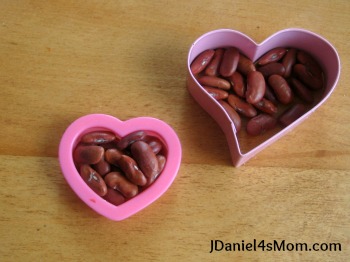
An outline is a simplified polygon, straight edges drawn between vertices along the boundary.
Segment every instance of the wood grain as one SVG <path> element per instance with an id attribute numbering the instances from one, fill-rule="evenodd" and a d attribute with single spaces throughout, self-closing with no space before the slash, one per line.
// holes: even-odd
<path id="1" fill-rule="evenodd" d="M 349 24 L 350 3 L 346 1 L 180 1 L 47 1 L 3 0 L 0 4 L 0 107 L 2 126 L 0 130 L 0 172 L 1 178 L 0 261 L 99 261 L 114 260 L 137 261 L 346 261 L 350 254 L 350 119 L 349 78 L 350 45 Z M 186 86 L 188 49 L 194 40 L 207 31 L 222 28 L 238 29 L 259 43 L 278 30 L 291 27 L 305 28 L 321 35 L 333 44 L 339 53 L 342 68 L 340 80 L 332 96 L 303 124 L 238 169 L 231 166 L 228 146 L 221 130 L 188 93 Z M 73 192 L 63 178 L 57 158 L 58 146 L 63 132 L 73 120 L 88 113 L 101 113 L 110 114 L 124 120 L 139 116 L 152 116 L 165 121 L 173 127 L 181 140 L 183 151 L 182 163 L 177 177 L 170 189 L 157 201 L 139 213 L 121 222 L 114 222 L 98 215 L 83 203 Z M 227 242 L 285 240 L 289 242 L 338 242 L 342 244 L 342 252 L 210 252 L 210 240 L 217 239 Z"/>

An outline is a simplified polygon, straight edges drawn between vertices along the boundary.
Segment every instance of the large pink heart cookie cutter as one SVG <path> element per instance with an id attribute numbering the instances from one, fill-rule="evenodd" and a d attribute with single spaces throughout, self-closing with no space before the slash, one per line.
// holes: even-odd
<path id="1" fill-rule="evenodd" d="M 120 221 L 138 212 L 149 205 L 166 192 L 174 180 L 178 172 L 180 165 L 182 153 L 181 145 L 178 137 L 174 131 L 169 125 L 162 121 L 151 117 L 142 117 L 130 119 L 126 121 L 122 121 L 112 116 L 101 114 L 92 114 L 81 117 L 76 120 L 67 128 L 62 137 L 59 147 L 59 160 L 63 175 L 70 186 L 80 199 L 98 213 L 112 220 Z M 111 204 L 98 195 L 84 182 L 76 168 L 73 159 L 73 151 L 83 134 L 97 130 L 108 130 L 114 132 L 117 136 L 122 137 L 135 131 L 143 130 L 154 136 L 156 136 L 163 141 L 166 146 L 166 152 L 167 161 L 162 172 L 153 184 L 133 198 L 118 206 Z"/>
<path id="2" fill-rule="evenodd" d="M 207 33 L 198 38 L 192 45 L 188 54 L 188 70 L 187 87 L 190 93 L 203 109 L 216 121 L 223 131 L 226 137 L 229 146 L 232 162 L 234 166 L 239 167 L 253 157 L 262 150 L 289 132 L 307 118 L 319 107 L 326 101 L 334 90 L 339 79 L 340 73 L 340 60 L 337 52 L 333 46 L 324 38 L 316 34 L 306 30 L 300 29 L 288 29 L 280 31 L 274 34 L 261 43 L 258 44 L 241 32 L 229 29 L 219 29 Z M 234 46 L 253 61 L 255 61 L 265 53 L 270 50 L 277 47 L 291 47 L 306 51 L 316 58 L 323 69 L 325 76 L 325 86 L 323 95 L 312 108 L 291 124 L 273 135 L 247 152 L 243 153 L 241 149 L 234 125 L 227 114 L 216 100 L 207 93 L 195 78 L 190 69 L 190 65 L 196 56 L 205 50 L 228 46 Z"/>

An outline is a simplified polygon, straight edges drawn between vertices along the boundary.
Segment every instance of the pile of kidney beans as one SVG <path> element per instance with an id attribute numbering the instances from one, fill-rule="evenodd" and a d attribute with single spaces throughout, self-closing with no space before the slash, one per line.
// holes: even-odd
<path id="1" fill-rule="evenodd" d="M 276 125 L 287 126 L 303 115 L 314 101 L 316 94 L 324 87 L 323 74 L 321 67 L 311 55 L 304 51 L 293 48 L 277 47 L 267 52 L 255 62 L 249 59 L 235 47 L 226 47 L 206 50 L 199 54 L 193 61 L 190 66 L 191 71 L 195 78 L 210 95 L 217 100 L 227 113 L 234 124 L 238 133 L 242 127 L 242 117 L 246 117 L 246 130 L 249 135 L 258 135 L 276 127 Z"/>

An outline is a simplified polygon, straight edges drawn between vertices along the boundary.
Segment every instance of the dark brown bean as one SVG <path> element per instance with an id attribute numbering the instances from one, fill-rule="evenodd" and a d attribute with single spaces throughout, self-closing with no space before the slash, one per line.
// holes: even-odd
<path id="1" fill-rule="evenodd" d="M 141 170 L 146 177 L 147 177 L 148 181 L 153 181 L 154 177 L 158 174 L 159 168 L 158 164 L 158 160 L 152 149 L 149 145 L 149 144 L 143 141 L 137 141 L 131 145 L 131 153 L 134 159 Z"/>
<path id="2" fill-rule="evenodd" d="M 222 100 L 220 100 L 218 101 L 223 108 L 226 112 L 233 123 L 237 132 L 239 132 L 241 128 L 241 118 L 238 113 L 234 110 L 232 106 L 231 106 L 226 102 Z"/>
<path id="3" fill-rule="evenodd" d="M 284 56 L 287 50 L 288 49 L 284 48 L 279 47 L 271 50 L 266 53 L 260 58 L 258 60 L 257 64 L 263 66 L 261 65 L 266 65 L 266 64 L 278 61 Z"/>
<path id="4" fill-rule="evenodd" d="M 112 165 L 118 166 L 118 162 L 120 158 L 123 154 L 124 153 L 116 148 L 112 148 L 107 150 L 106 149 L 105 156 L 105 160 Z"/>
<path id="5" fill-rule="evenodd" d="M 229 81 L 230 79 L 234 91 L 238 96 L 243 97 L 245 96 L 246 88 L 245 82 L 243 78 L 242 74 L 237 71 L 236 71 L 229 77 Z"/>
<path id="6" fill-rule="evenodd" d="M 132 144 L 133 142 L 145 139 L 146 135 L 147 135 L 145 131 L 137 131 L 132 133 L 131 133 L 125 136 L 117 143 L 117 147 L 119 150 L 123 150 Z"/>
<path id="7" fill-rule="evenodd" d="M 308 70 L 314 77 L 318 78 L 322 78 L 322 70 L 321 68 L 314 58 L 309 54 L 303 51 L 299 50 L 297 53 L 297 59 L 301 64 L 305 65 Z"/>
<path id="8" fill-rule="evenodd" d="M 103 198 L 110 203 L 114 205 L 118 206 L 122 204 L 126 201 L 125 197 L 119 192 L 111 188 L 107 188 L 107 193 Z"/>
<path id="9" fill-rule="evenodd" d="M 106 184 L 111 188 L 120 192 L 123 196 L 127 198 L 131 198 L 137 195 L 138 193 L 138 186 L 129 181 L 121 172 L 111 172 L 106 175 L 104 179 Z"/>
<path id="10" fill-rule="evenodd" d="M 255 108 L 250 104 L 246 102 L 237 96 L 233 94 L 230 94 L 228 97 L 227 101 L 231 107 L 237 111 L 239 113 L 245 116 L 250 118 L 256 116 L 257 114 L 257 112 Z"/>
<path id="11" fill-rule="evenodd" d="M 111 167 L 109 163 L 104 159 L 104 157 L 102 157 L 102 159 L 97 163 L 93 165 L 93 168 L 102 176 L 103 176 L 110 172 L 111 171 Z"/>
<path id="12" fill-rule="evenodd" d="M 314 97 L 312 91 L 308 88 L 305 85 L 295 78 L 292 77 L 290 80 L 291 86 L 292 86 L 294 91 L 301 99 L 307 103 L 313 103 L 314 99 Z"/>
<path id="13" fill-rule="evenodd" d="M 258 68 L 257 70 L 262 73 L 265 78 L 266 78 L 273 74 L 277 74 L 282 76 L 285 74 L 285 70 L 284 66 L 280 63 L 276 62 L 272 62 Z"/>
<path id="14" fill-rule="evenodd" d="M 269 114 L 273 114 L 277 113 L 277 107 L 270 101 L 264 98 L 262 98 L 258 103 L 254 104 L 255 107 L 261 111 Z"/>
<path id="15" fill-rule="evenodd" d="M 135 160 L 132 158 L 126 155 L 122 155 L 118 160 L 118 165 L 122 170 L 128 179 L 133 183 L 140 186 L 143 186 L 147 184 L 147 179 L 138 166 Z"/>
<path id="16" fill-rule="evenodd" d="M 256 68 L 254 64 L 250 59 L 245 56 L 241 54 L 240 53 L 239 62 L 238 60 L 237 70 L 244 75 L 247 76 L 249 72 L 254 71 L 256 71 Z"/>
<path id="17" fill-rule="evenodd" d="M 163 143 L 160 141 L 161 140 L 153 136 L 148 136 L 150 137 L 147 137 L 145 141 L 147 142 L 152 149 L 153 153 L 157 155 L 163 148 Z"/>
<path id="18" fill-rule="evenodd" d="M 297 50 L 294 48 L 290 48 L 284 57 L 282 61 L 282 63 L 285 69 L 284 77 L 287 78 L 289 78 L 292 72 L 292 69 L 294 65 L 296 62 L 296 56 Z"/>
<path id="19" fill-rule="evenodd" d="M 268 82 L 271 87 L 276 95 L 278 100 L 283 104 L 287 104 L 291 103 L 293 99 L 293 95 L 292 91 L 287 82 L 282 76 L 278 75 L 272 75 L 268 78 Z"/>
<path id="20" fill-rule="evenodd" d="M 259 135 L 269 130 L 274 128 L 276 126 L 276 122 L 277 122 L 275 118 L 267 114 L 260 114 L 253 118 L 248 121 L 246 129 L 248 134 L 254 136 Z"/>
<path id="21" fill-rule="evenodd" d="M 104 153 L 104 151 L 103 147 L 95 145 L 78 145 L 74 151 L 73 156 L 74 161 L 77 163 L 84 164 L 95 164 L 99 162 L 102 158 Z"/>
<path id="22" fill-rule="evenodd" d="M 209 87 L 203 86 L 203 87 L 211 96 L 217 100 L 219 100 L 226 99 L 228 96 L 228 92 L 224 90 L 213 87 Z"/>
<path id="23" fill-rule="evenodd" d="M 191 64 L 190 68 L 192 73 L 195 74 L 197 74 L 203 71 L 210 62 L 214 55 L 214 50 L 210 49 L 204 51 L 195 58 Z"/>
<path id="24" fill-rule="evenodd" d="M 312 89 L 320 89 L 323 87 L 323 83 L 322 79 L 318 78 L 318 77 L 313 75 L 308 69 L 305 65 L 301 64 L 295 64 L 293 68 L 293 71 L 298 79 L 306 85 Z"/>
<path id="25" fill-rule="evenodd" d="M 266 83 L 266 88 L 264 97 L 268 100 L 275 104 L 276 106 L 278 103 L 277 99 L 270 86 Z"/>
<path id="26" fill-rule="evenodd" d="M 231 86 L 229 82 L 226 80 L 222 78 L 214 76 L 202 76 L 197 79 L 200 84 L 204 86 L 207 86 L 220 88 L 225 90 L 229 90 Z"/>
<path id="27" fill-rule="evenodd" d="M 279 121 L 283 126 L 287 126 L 289 125 L 296 120 L 306 112 L 307 110 L 306 106 L 302 104 L 295 104 L 288 109 L 280 116 Z"/>
<path id="28" fill-rule="evenodd" d="M 230 47 L 225 49 L 220 66 L 219 71 L 221 75 L 225 77 L 229 77 L 231 75 L 236 71 L 239 59 L 240 54 L 237 48 L 233 47 Z"/>
<path id="29" fill-rule="evenodd" d="M 248 103 L 255 104 L 259 102 L 264 96 L 266 88 L 265 81 L 265 80 L 262 74 L 258 71 L 253 71 L 249 73 L 248 72 L 247 80 L 247 84 L 246 99 Z"/>
<path id="30" fill-rule="evenodd" d="M 93 169 L 88 165 L 85 164 L 80 166 L 80 174 L 82 178 L 85 182 L 94 192 L 100 196 L 103 196 L 107 194 L 107 187 L 102 177 Z"/>
<path id="31" fill-rule="evenodd" d="M 224 49 L 223 48 L 220 48 L 216 49 L 213 57 L 211 61 L 208 65 L 205 70 L 205 74 L 209 76 L 214 76 L 218 75 L 219 68 L 222 58 L 222 57 L 224 53 Z"/>
<path id="32" fill-rule="evenodd" d="M 104 144 L 112 142 L 116 137 L 113 133 L 105 131 L 97 131 L 95 132 L 91 132 L 86 134 L 81 138 L 81 142 L 83 143 L 94 144 Z"/>

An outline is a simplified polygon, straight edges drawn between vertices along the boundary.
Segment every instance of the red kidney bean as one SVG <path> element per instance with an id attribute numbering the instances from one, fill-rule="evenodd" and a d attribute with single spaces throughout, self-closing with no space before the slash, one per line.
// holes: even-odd
<path id="1" fill-rule="evenodd" d="M 290 80 L 291 85 L 296 94 L 304 101 L 309 104 L 313 103 L 314 99 L 314 97 L 312 91 L 308 88 L 305 85 L 295 78 L 292 77 Z"/>
<path id="2" fill-rule="evenodd" d="M 297 50 L 294 48 L 290 48 L 284 57 L 282 61 L 282 63 L 285 69 L 284 77 L 287 78 L 289 78 L 292 72 L 292 69 L 294 65 L 296 62 L 296 56 Z"/>
<path id="3" fill-rule="evenodd" d="M 288 49 L 284 48 L 278 47 L 280 48 L 275 48 L 271 50 L 266 53 L 258 60 L 257 64 L 262 66 L 272 62 L 275 62 L 281 59 L 285 54 L 287 50 Z"/>
<path id="4" fill-rule="evenodd" d="M 103 147 L 95 145 L 78 145 L 74 151 L 73 156 L 73 157 L 77 163 L 84 164 L 95 164 L 99 162 L 102 158 L 104 154 L 104 150 Z"/>
<path id="5" fill-rule="evenodd" d="M 237 111 L 239 113 L 245 116 L 250 118 L 256 116 L 257 114 L 257 112 L 255 108 L 250 104 L 246 102 L 237 96 L 233 94 L 230 94 L 228 97 L 227 101 L 231 107 Z"/>
<path id="6" fill-rule="evenodd" d="M 192 73 L 195 74 L 197 74 L 204 70 L 206 67 L 210 62 L 214 55 L 215 51 L 210 49 L 203 52 L 196 57 L 191 64 L 190 68 Z"/>
<path id="7" fill-rule="evenodd" d="M 149 181 L 153 181 L 154 177 L 158 174 L 159 168 L 158 164 L 158 160 L 152 149 L 146 142 L 142 141 L 137 141 L 131 145 L 131 153 L 138 166 L 139 166 L 144 175 L 146 176 Z"/>
<path id="8" fill-rule="evenodd" d="M 262 74 L 258 71 L 253 71 L 248 74 L 247 79 L 247 84 L 246 99 L 248 103 L 255 104 L 261 100 L 264 96 L 266 88 L 265 81 L 265 80 Z"/>
<path id="9" fill-rule="evenodd" d="M 276 106 L 278 103 L 277 99 L 275 95 L 271 89 L 271 88 L 266 82 L 266 88 L 264 97 L 268 100 L 275 104 Z"/>
<path id="10" fill-rule="evenodd" d="M 123 204 L 126 200 L 124 196 L 122 194 L 115 190 L 111 188 L 107 188 L 107 194 L 103 197 L 104 199 L 112 204 L 117 206 Z"/>
<path id="11" fill-rule="evenodd" d="M 228 103 L 223 100 L 220 100 L 218 101 L 223 108 L 226 112 L 233 123 L 235 127 L 237 132 L 239 132 L 241 128 L 241 118 L 237 112 L 235 111 L 233 107 L 228 104 Z"/>
<path id="12" fill-rule="evenodd" d="M 250 59 L 245 56 L 241 54 L 240 54 L 238 63 L 237 68 L 238 71 L 244 75 L 247 76 L 249 72 L 254 71 L 256 71 L 256 68 L 254 64 Z"/>
<path id="13" fill-rule="evenodd" d="M 158 174 L 162 172 L 165 166 L 166 162 L 166 157 L 163 155 L 159 154 L 156 156 L 158 160 L 159 169 L 159 173 Z"/>
<path id="14" fill-rule="evenodd" d="M 202 76 L 197 79 L 200 84 L 206 86 L 215 87 L 220 88 L 225 90 L 229 90 L 231 87 L 230 83 L 226 80 L 222 78 L 214 76 Z"/>
<path id="15" fill-rule="evenodd" d="M 155 137 L 148 137 L 145 141 L 147 142 L 152 149 L 152 150 L 156 155 L 161 152 L 161 151 L 163 148 L 162 142 L 157 138 Z"/>
<path id="16" fill-rule="evenodd" d="M 118 160 L 118 165 L 122 170 L 125 174 L 128 179 L 133 183 L 140 186 L 143 186 L 147 184 L 147 179 L 138 166 L 135 160 L 132 158 L 126 155 L 122 155 Z"/>
<path id="17" fill-rule="evenodd" d="M 305 65 L 308 70 L 313 76 L 318 78 L 322 78 L 322 70 L 321 68 L 314 58 L 309 54 L 303 51 L 299 50 L 297 53 L 297 59 L 301 64 Z"/>
<path id="18" fill-rule="evenodd" d="M 224 50 L 223 48 L 219 48 L 217 49 L 216 49 L 213 57 L 211 61 L 208 65 L 205 70 L 205 74 L 209 76 L 214 76 L 218 75 L 219 68 L 223 54 L 224 54 Z"/>
<path id="19" fill-rule="evenodd" d="M 221 75 L 225 77 L 229 77 L 231 75 L 236 71 L 240 55 L 238 49 L 234 47 L 230 47 L 225 49 L 222 60 L 220 66 L 219 71 Z"/>
<path id="20" fill-rule="evenodd" d="M 103 196 L 107 194 L 107 187 L 102 177 L 93 169 L 88 165 L 84 164 L 85 165 L 81 165 L 80 170 L 80 174 L 82 178 L 86 183 L 94 192 L 100 196 Z"/>
<path id="21" fill-rule="evenodd" d="M 113 133 L 104 131 L 98 131 L 96 132 L 91 132 L 86 134 L 81 138 L 81 142 L 83 143 L 94 144 L 104 144 L 112 142 L 116 137 L 115 136 Z"/>
<path id="22" fill-rule="evenodd" d="M 203 88 L 214 98 L 217 100 L 219 100 L 226 99 L 228 96 L 228 92 L 227 92 L 224 90 L 212 87 L 208 87 L 204 86 Z"/>
<path id="23" fill-rule="evenodd" d="M 271 87 L 276 95 L 278 100 L 283 104 L 287 104 L 291 103 L 293 99 L 293 95 L 292 91 L 287 82 L 282 76 L 278 75 L 272 75 L 268 78 L 268 82 Z"/>
<path id="24" fill-rule="evenodd" d="M 262 73 L 265 78 L 269 77 L 270 75 L 277 74 L 282 76 L 285 74 L 285 70 L 284 66 L 280 63 L 276 62 L 271 62 L 273 63 L 269 63 L 258 68 L 257 70 Z"/>
<path id="25" fill-rule="evenodd" d="M 127 135 L 120 140 L 117 144 L 117 147 L 119 150 L 123 150 L 132 144 L 133 142 L 141 140 L 144 140 L 147 134 L 143 131 L 137 131 Z"/>
<path id="26" fill-rule="evenodd" d="M 105 160 L 103 156 L 102 159 L 97 163 L 93 165 L 93 168 L 102 176 L 104 176 L 111 171 L 111 167 L 109 163 L 106 161 Z"/>
<path id="27" fill-rule="evenodd" d="M 253 105 L 261 111 L 269 114 L 273 114 L 277 113 L 277 107 L 270 101 L 264 98 L 263 98 L 257 103 Z"/>
<path id="28" fill-rule="evenodd" d="M 114 165 L 118 166 L 118 162 L 120 158 L 123 154 L 123 152 L 115 148 L 110 148 L 112 149 L 108 149 L 105 153 L 105 158 L 107 162 L 113 165 Z"/>
<path id="29" fill-rule="evenodd" d="M 306 106 L 302 104 L 295 104 L 288 109 L 280 116 L 279 121 L 283 126 L 287 126 L 296 120 L 304 114 L 307 110 Z"/>
<path id="30" fill-rule="evenodd" d="M 134 184 L 127 179 L 125 177 L 121 172 L 111 172 L 105 176 L 105 181 L 107 185 L 111 188 L 120 192 L 123 196 L 127 198 L 131 198 L 137 195 L 138 193 L 138 186 Z"/>
<path id="31" fill-rule="evenodd" d="M 293 71 L 298 79 L 306 85 L 312 89 L 320 89 L 323 87 L 323 83 L 322 79 L 319 78 L 312 75 L 305 65 L 301 64 L 295 64 L 293 68 Z"/>
<path id="32" fill-rule="evenodd" d="M 229 77 L 229 81 L 230 80 L 234 91 L 238 96 L 243 97 L 245 96 L 246 88 L 246 87 L 242 74 L 237 71 L 236 71 Z"/>
<path id="33" fill-rule="evenodd" d="M 254 136 L 259 135 L 269 130 L 274 128 L 276 126 L 276 122 L 277 122 L 275 118 L 267 114 L 263 114 L 263 113 L 256 116 L 248 121 L 246 129 L 248 134 Z"/>

